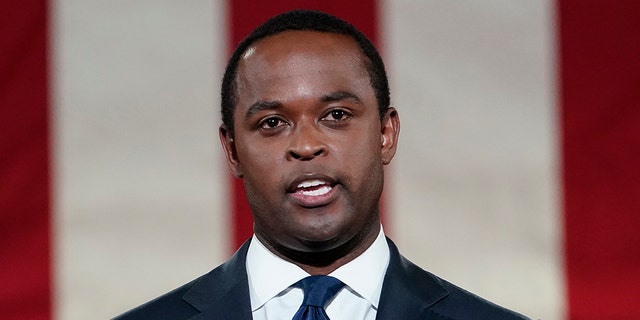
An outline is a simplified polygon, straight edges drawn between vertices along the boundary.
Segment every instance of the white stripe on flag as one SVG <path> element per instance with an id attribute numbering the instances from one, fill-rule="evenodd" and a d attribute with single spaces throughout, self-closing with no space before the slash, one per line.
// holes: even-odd
<path id="1" fill-rule="evenodd" d="M 424 268 L 491 300 L 536 318 L 561 319 L 564 312 L 560 228 L 562 220 L 560 208 L 555 85 L 554 6 L 553 1 L 525 1 L 497 0 L 478 3 L 442 1 L 385 1 L 384 40 L 392 84 L 392 102 L 397 105 L 402 123 L 399 152 L 392 169 L 388 218 L 393 236 L 405 254 Z"/>
<path id="2" fill-rule="evenodd" d="M 172 1 L 84 1 L 63 0 L 52 2 L 52 52 L 55 166 L 54 178 L 56 311 L 56 319 L 106 319 L 206 272 L 226 257 L 228 250 L 226 177 L 217 137 L 218 113 L 218 81 L 226 50 L 224 8 L 220 1 L 190 1 L 188 5 Z"/>

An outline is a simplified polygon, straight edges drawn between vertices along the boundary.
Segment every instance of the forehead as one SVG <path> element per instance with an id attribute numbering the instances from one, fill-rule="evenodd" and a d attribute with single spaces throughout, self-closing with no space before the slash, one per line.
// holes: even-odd
<path id="1" fill-rule="evenodd" d="M 237 107 L 241 109 L 258 101 L 277 101 L 284 102 L 302 98 L 318 98 L 329 93 L 342 91 L 357 94 L 363 99 L 374 96 L 369 77 L 363 62 L 366 58 L 355 41 L 351 37 L 339 34 L 310 31 L 286 31 L 258 41 L 245 52 L 241 57 L 236 78 Z"/>
<path id="2" fill-rule="evenodd" d="M 276 66 L 287 66 L 289 70 L 306 68 L 316 65 L 321 65 L 325 68 L 331 64 L 343 67 L 356 67 L 366 72 L 364 61 L 367 59 L 354 39 L 346 35 L 326 32 L 310 31 L 289 30 L 267 37 L 256 42 L 245 51 L 239 62 L 239 71 L 252 72 L 265 68 L 269 70 Z"/>

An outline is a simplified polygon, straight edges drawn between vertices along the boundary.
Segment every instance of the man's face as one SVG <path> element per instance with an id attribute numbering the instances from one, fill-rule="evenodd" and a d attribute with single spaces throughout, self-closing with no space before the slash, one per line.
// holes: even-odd
<path id="1" fill-rule="evenodd" d="M 248 49 L 240 61 L 237 76 L 237 102 L 233 117 L 235 125 L 234 136 L 221 127 L 221 138 L 232 172 L 238 177 L 242 177 L 254 218 L 254 231 L 258 237 L 272 247 L 303 252 L 316 252 L 334 249 L 349 243 L 357 246 L 365 242 L 367 247 L 377 234 L 380 222 L 378 204 L 383 185 L 383 165 L 389 163 L 394 155 L 399 125 L 396 109 L 391 108 L 381 122 L 375 95 L 363 62 L 364 58 L 355 42 L 347 36 L 309 31 L 287 31 L 259 41 Z"/>

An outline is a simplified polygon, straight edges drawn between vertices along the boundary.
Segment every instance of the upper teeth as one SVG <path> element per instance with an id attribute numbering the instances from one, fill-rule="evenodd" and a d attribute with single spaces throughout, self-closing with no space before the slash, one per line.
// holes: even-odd
<path id="1" fill-rule="evenodd" d="M 311 180 L 309 181 L 305 181 L 300 183 L 297 187 L 300 188 L 308 188 L 317 186 L 325 184 L 326 183 L 320 180 Z"/>

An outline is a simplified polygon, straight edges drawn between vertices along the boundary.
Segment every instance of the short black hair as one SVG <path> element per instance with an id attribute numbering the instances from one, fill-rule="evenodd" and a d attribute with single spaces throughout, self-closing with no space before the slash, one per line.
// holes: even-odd
<path id="1" fill-rule="evenodd" d="M 370 78 L 370 82 L 375 94 L 381 119 L 386 112 L 390 105 L 390 95 L 388 81 L 384 64 L 376 48 L 368 38 L 352 25 L 345 21 L 332 15 L 320 11 L 304 10 L 294 10 L 273 17 L 257 28 L 244 39 L 236 48 L 229 60 L 223 78 L 221 88 L 221 111 L 223 124 L 233 137 L 234 131 L 233 115 L 237 99 L 237 89 L 236 80 L 238 64 L 242 56 L 248 48 L 256 42 L 267 37 L 291 30 L 315 31 L 339 34 L 348 36 L 355 40 L 368 61 L 364 61 L 365 67 Z"/>

